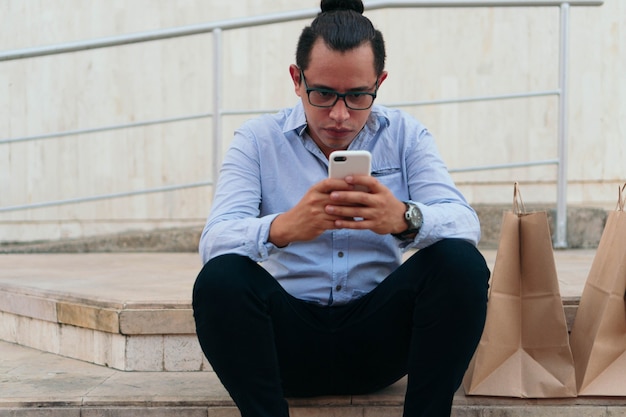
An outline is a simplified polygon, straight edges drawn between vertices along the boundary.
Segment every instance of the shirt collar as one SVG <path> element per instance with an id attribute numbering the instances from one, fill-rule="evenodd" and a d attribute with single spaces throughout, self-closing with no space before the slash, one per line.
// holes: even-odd
<path id="1" fill-rule="evenodd" d="M 307 126 L 306 116 L 304 110 L 301 99 L 292 110 L 286 120 L 283 127 L 283 133 L 287 134 L 289 132 L 294 131 L 298 136 L 302 136 Z"/>

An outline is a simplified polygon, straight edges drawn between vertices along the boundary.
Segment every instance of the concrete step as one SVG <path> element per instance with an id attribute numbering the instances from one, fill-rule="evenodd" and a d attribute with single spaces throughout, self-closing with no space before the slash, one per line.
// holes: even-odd
<path id="1" fill-rule="evenodd" d="M 227 393 L 213 372 L 126 372 L 71 359 L 0 341 L 0 417 L 7 417 L 235 417 L 240 415 Z M 467 397 L 461 390 L 455 395 L 452 417 L 616 417 L 626 415 L 626 398 L 527 399 L 496 397 Z M 392 386 L 371 395 L 324 397 L 301 399 L 289 399 L 291 417 L 401 417 L 406 380 L 402 380 Z"/>
<path id="2" fill-rule="evenodd" d="M 194 280 L 201 267 L 198 255 L 189 253 L 152 254 L 122 253 L 118 254 L 98 253 L 94 254 L 60 254 L 8 255 L 0 256 L 0 339 L 52 353 L 126 371 L 197 371 L 207 369 L 208 365 L 204 359 L 196 338 L 191 306 L 191 291 Z"/>
<path id="3" fill-rule="evenodd" d="M 96 417 L 155 417 L 178 416 L 228 417 L 240 415 L 201 353 L 194 334 L 190 302 L 192 284 L 201 265 L 196 253 L 90 253 L 85 254 L 16 254 L 0 256 L 0 341 L 0 379 L 0 417 Z M 607 417 L 626 416 L 626 398 L 525 399 L 465 396 L 462 390 L 455 395 L 453 417 L 481 417 L 576 416 Z M 390 417 L 401 415 L 406 381 L 400 381 L 384 390 L 368 396 L 345 396 L 289 400 L 293 416 Z M 567 318 L 571 322 L 596 250 L 557 250 L 554 254 Z M 496 250 L 482 250 L 488 262 L 493 267 Z"/>
<path id="4" fill-rule="evenodd" d="M 201 265 L 198 255 L 189 253 L 90 253 L 86 254 L 11 254 L 0 256 L 0 339 L 67 357 L 124 371 L 169 371 L 174 372 L 211 370 L 196 340 L 191 304 L 191 288 Z M 595 251 L 591 250 L 554 251 L 566 317 L 570 326 L 574 319 L 579 300 Z M 489 264 L 494 265 L 496 250 L 482 250 Z"/>

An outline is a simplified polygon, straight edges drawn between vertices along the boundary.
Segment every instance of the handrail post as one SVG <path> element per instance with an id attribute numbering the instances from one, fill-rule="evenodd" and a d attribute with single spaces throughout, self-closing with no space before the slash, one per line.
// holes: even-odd
<path id="1" fill-rule="evenodd" d="M 569 40 L 569 14 L 570 4 L 565 2 L 561 4 L 560 11 L 560 43 L 559 66 L 559 86 L 560 90 L 559 101 L 558 151 L 559 157 L 557 180 L 556 234 L 554 242 L 554 248 L 567 248 L 567 180 L 568 158 L 568 78 Z"/>
<path id="2" fill-rule="evenodd" d="M 222 137 L 222 28 L 217 28 L 213 30 L 213 54 L 214 58 L 213 63 L 213 118 L 212 122 L 213 126 L 212 154 L 212 174 L 213 184 L 211 192 L 211 201 L 214 196 L 220 169 L 222 151 L 221 147 Z"/>

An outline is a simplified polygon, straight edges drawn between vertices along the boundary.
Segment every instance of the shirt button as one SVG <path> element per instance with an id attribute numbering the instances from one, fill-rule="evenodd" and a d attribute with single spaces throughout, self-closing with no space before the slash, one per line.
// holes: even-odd
<path id="1" fill-rule="evenodd" d="M 345 254 L 341 251 L 339 252 L 338 253 L 338 257 L 342 258 L 344 255 Z"/>
<path id="2" fill-rule="evenodd" d="M 341 285 L 337 285 L 336 287 L 336 291 L 340 291 L 342 288 L 342 286 Z"/>

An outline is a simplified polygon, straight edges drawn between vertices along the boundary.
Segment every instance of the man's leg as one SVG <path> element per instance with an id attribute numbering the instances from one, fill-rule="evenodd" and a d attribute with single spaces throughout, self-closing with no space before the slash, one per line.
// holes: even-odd
<path id="1" fill-rule="evenodd" d="M 265 270 L 245 257 L 229 255 L 210 261 L 199 275 L 194 291 L 194 311 L 199 339 L 206 355 L 244 416 L 287 416 L 288 412 L 281 388 L 281 381 L 290 396 L 367 393 L 387 386 L 408 373 L 409 379 L 405 404 L 405 416 L 445 416 L 450 414 L 451 403 L 480 337 L 484 323 L 489 272 L 482 256 L 471 244 L 458 240 L 444 240 L 416 253 L 369 294 L 345 306 L 323 307 L 299 301 L 288 295 Z"/>
<path id="2" fill-rule="evenodd" d="M 330 380 L 334 381 L 336 393 L 362 393 L 374 391 L 392 383 L 408 373 L 408 381 L 404 417 L 442 417 L 450 415 L 453 396 L 458 388 L 482 333 L 485 320 L 489 271 L 483 257 L 474 246 L 461 240 L 450 239 L 441 241 L 416 253 L 366 296 L 345 306 L 330 308 L 329 329 L 333 330 L 334 357 Z"/>
<path id="3" fill-rule="evenodd" d="M 483 257 L 471 244 L 460 240 L 444 240 L 420 251 L 405 263 L 399 273 L 422 277 L 417 284 L 417 296 L 415 304 L 411 350 L 408 363 L 408 384 L 405 402 L 405 416 L 449 416 L 454 393 L 460 385 L 465 372 L 482 334 L 486 315 L 488 281 L 490 274 Z"/>
<path id="4" fill-rule="evenodd" d="M 288 294 L 268 272 L 249 258 L 237 255 L 223 255 L 210 260 L 203 268 L 196 281 L 193 292 L 193 304 L 197 335 L 204 353 L 218 376 L 237 405 L 243 417 L 288 417 L 288 408 L 284 396 L 310 396 L 334 393 L 332 374 L 335 335 L 327 327 L 329 308 L 298 300 Z"/>
<path id="5" fill-rule="evenodd" d="M 268 315 L 270 300 L 281 288 L 267 272 L 248 258 L 236 255 L 223 255 L 209 261 L 203 268 L 196 280 L 193 291 L 193 306 L 198 338 L 203 351 L 218 376 L 238 407 L 243 417 L 289 417 L 288 407 L 283 395 L 273 335 L 272 323 Z"/>

